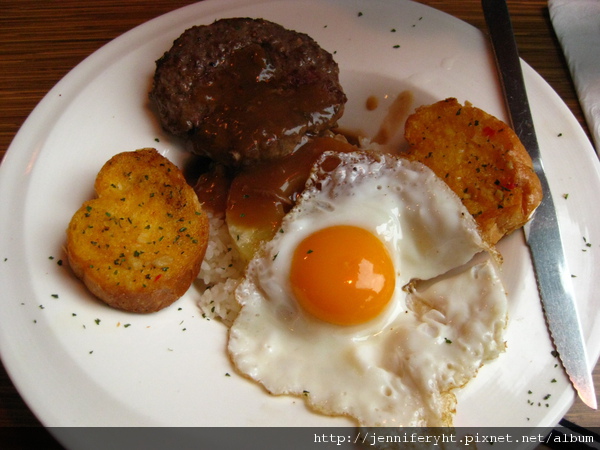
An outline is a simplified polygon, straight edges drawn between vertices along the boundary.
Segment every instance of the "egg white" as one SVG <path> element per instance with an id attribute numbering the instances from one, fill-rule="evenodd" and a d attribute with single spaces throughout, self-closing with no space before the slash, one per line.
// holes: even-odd
<path id="1" fill-rule="evenodd" d="M 451 391 L 467 383 L 485 361 L 495 358 L 504 348 L 503 333 L 506 323 L 507 300 L 494 259 L 481 239 L 474 221 L 457 196 L 426 166 L 391 156 L 373 156 L 358 152 L 338 155 L 325 154 L 318 163 L 296 205 L 284 219 L 281 230 L 249 264 L 246 276 L 236 291 L 236 297 L 242 308 L 230 330 L 228 350 L 237 370 L 263 385 L 272 394 L 301 395 L 314 410 L 330 415 L 345 415 L 355 418 L 361 426 L 449 426 L 456 401 Z M 389 250 L 396 272 L 396 287 L 392 300 L 380 316 L 362 325 L 340 326 L 320 321 L 304 311 L 295 300 L 288 280 L 294 249 L 306 237 L 318 229 L 341 224 L 363 227 L 379 237 Z M 486 255 L 481 262 L 473 263 L 473 256 L 482 252 Z M 333 170 L 323 161 L 339 161 Z"/>

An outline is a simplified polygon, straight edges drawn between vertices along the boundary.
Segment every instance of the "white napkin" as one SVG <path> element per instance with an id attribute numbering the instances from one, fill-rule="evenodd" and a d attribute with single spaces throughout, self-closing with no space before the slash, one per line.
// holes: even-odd
<path id="1" fill-rule="evenodd" d="M 584 114 L 592 135 L 597 152 L 600 153 L 600 0 L 549 0 L 548 4 L 551 21 L 564 52 Z"/>

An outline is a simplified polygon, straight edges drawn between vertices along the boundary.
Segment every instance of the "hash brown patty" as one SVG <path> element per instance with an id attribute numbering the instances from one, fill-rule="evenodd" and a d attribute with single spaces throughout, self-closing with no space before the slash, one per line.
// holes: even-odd
<path id="1" fill-rule="evenodd" d="M 420 161 L 429 167 L 451 187 L 474 217 L 485 241 L 492 245 L 496 244 L 502 237 L 523 226 L 529 219 L 541 201 L 542 193 L 540 182 L 534 171 L 531 158 L 514 132 L 507 124 L 467 102 L 463 106 L 454 98 L 449 98 L 430 105 L 419 107 L 406 121 L 405 136 L 409 145 L 406 156 L 410 159 Z"/>

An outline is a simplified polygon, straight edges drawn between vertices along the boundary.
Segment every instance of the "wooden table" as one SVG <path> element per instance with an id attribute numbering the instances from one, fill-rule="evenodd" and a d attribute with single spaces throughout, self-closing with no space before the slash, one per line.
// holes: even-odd
<path id="1" fill-rule="evenodd" d="M 86 57 L 115 37 L 148 20 L 193 2 L 188 0 L 130 0 L 119 2 L 112 0 L 81 1 L 77 0 L 51 0 L 44 2 L 37 0 L 4 0 L 0 14 L 0 157 L 3 157 L 14 136 L 31 111 L 53 85 Z M 559 45 L 553 31 L 545 0 L 509 1 L 521 56 L 556 90 L 587 132 L 587 128 Z M 2 366 L 0 364 L 0 427 L 40 426 L 39 422 L 19 396 Z M 453 15 L 483 30 L 485 26 L 478 0 L 419 0 L 424 3 Z M 568 419 L 583 426 L 600 426 L 600 415 L 577 401 L 567 415 Z M 594 371 L 596 391 L 600 393 L 600 364 Z M 42 435 L 41 439 L 47 439 L 47 444 L 52 442 L 50 435 Z"/>

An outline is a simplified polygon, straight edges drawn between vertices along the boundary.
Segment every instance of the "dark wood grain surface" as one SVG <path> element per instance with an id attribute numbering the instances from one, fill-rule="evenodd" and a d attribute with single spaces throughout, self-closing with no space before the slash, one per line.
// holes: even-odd
<path id="1" fill-rule="evenodd" d="M 98 0 L 92 1 L 70 0 L 3 0 L 0 15 L 0 157 L 3 157 L 13 138 L 29 114 L 48 91 L 66 74 L 86 57 L 114 38 L 144 22 L 180 7 L 195 2 L 182 0 Z M 545 1 L 508 1 L 521 55 L 556 91 L 575 115 L 584 129 L 588 132 L 562 52 L 553 31 Z M 2 366 L 0 364 L 0 427 L 41 427 L 40 423 L 22 400 Z M 421 0 L 421 2 L 451 14 L 483 30 L 485 26 L 479 0 Z M 566 418 L 583 426 L 600 426 L 600 415 L 577 401 Z M 38 436 L 40 445 L 52 445 L 52 438 L 42 430 Z M 594 371 L 596 390 L 600 392 L 600 365 Z"/>

